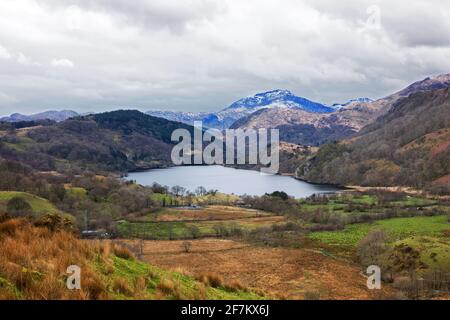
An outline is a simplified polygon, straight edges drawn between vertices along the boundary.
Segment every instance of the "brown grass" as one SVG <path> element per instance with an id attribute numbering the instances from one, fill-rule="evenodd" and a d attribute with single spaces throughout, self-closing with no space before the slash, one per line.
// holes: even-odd
<path id="1" fill-rule="evenodd" d="M 0 224 L 0 235 L 4 235 L 11 236 L 15 233 L 15 231 L 25 224 L 25 221 L 23 220 L 7 220 L 1 223 Z"/>
<path id="2" fill-rule="evenodd" d="M 138 299 L 142 299 L 146 296 L 146 292 L 148 283 L 147 279 L 143 277 L 137 277 L 134 284 L 134 297 Z"/>
<path id="3" fill-rule="evenodd" d="M 229 283 L 225 284 L 225 286 L 224 286 L 227 291 L 235 291 L 233 292 L 242 291 L 249 291 L 249 290 L 245 285 L 244 286 L 240 280 L 234 280 Z"/>
<path id="4" fill-rule="evenodd" d="M 76 238 L 73 234 L 62 231 L 52 232 L 45 228 L 33 227 L 23 220 L 8 220 L 0 224 L 0 241 L 1 245 L 0 256 L 0 276 L 10 281 L 14 287 L 20 290 L 21 296 L 14 298 L 33 299 L 107 299 L 106 289 L 104 284 L 97 273 L 92 268 L 92 261 L 96 255 L 105 257 L 104 248 L 97 242 L 84 242 Z M 64 280 L 67 276 L 67 267 L 75 264 L 82 269 L 81 290 L 68 290 Z M 5 296 L 5 292 L 0 289 L 0 294 Z"/>
<path id="5" fill-rule="evenodd" d="M 228 220 L 258 217 L 270 216 L 270 214 L 260 211 L 252 209 L 232 207 L 230 206 L 220 206 L 216 205 L 214 206 L 208 206 L 200 209 L 194 210 L 166 209 L 164 214 L 157 214 L 156 221 L 197 221 L 220 220 Z"/>
<path id="6" fill-rule="evenodd" d="M 129 296 L 130 295 L 134 292 L 133 291 L 130 286 L 127 280 L 119 277 L 114 280 L 113 286 L 113 290 L 118 293 Z"/>
<path id="7" fill-rule="evenodd" d="M 223 277 L 217 274 L 211 273 L 201 273 L 196 277 L 198 281 L 199 281 L 206 285 L 206 286 L 210 286 L 216 288 L 223 287 L 224 285 L 224 281 Z"/>
<path id="8" fill-rule="evenodd" d="M 260 289 L 261 294 L 288 299 L 302 299 L 306 296 L 311 297 L 313 293 L 320 292 L 320 299 L 379 299 L 389 294 L 392 290 L 389 286 L 384 286 L 379 295 L 367 289 L 366 280 L 361 274 L 360 268 L 347 262 L 337 260 L 312 250 L 302 249 L 274 248 L 250 245 L 239 241 L 219 239 L 200 239 L 192 241 L 195 249 L 190 253 L 180 252 L 179 247 L 183 241 L 145 241 L 143 259 L 149 261 L 154 265 L 167 269 L 181 268 L 205 284 L 210 285 L 210 279 L 218 277 L 224 287 L 229 286 L 231 290 L 239 290 L 240 286 L 232 282 L 240 283 L 243 288 L 249 288 L 253 291 Z M 231 289 L 235 285 L 235 289 Z"/>
<path id="9" fill-rule="evenodd" d="M 129 249 L 122 246 L 119 246 L 115 244 L 113 244 L 113 248 L 112 250 L 114 254 L 115 255 L 123 259 L 130 260 L 134 260 L 135 258 L 133 254 Z"/>
<path id="10" fill-rule="evenodd" d="M 174 295 L 176 291 L 176 286 L 174 282 L 172 280 L 168 279 L 163 279 L 158 283 L 157 288 L 157 290 L 165 295 Z"/>

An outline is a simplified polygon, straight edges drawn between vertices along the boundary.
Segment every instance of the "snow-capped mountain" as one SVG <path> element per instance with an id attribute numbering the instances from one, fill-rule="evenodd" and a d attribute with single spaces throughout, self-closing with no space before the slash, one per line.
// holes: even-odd
<path id="1" fill-rule="evenodd" d="M 360 98 L 352 99 L 348 101 L 345 103 L 337 103 L 332 105 L 332 108 L 338 110 L 349 106 L 356 103 L 370 103 L 375 101 L 369 98 L 365 97 L 364 98 Z"/>
<path id="2" fill-rule="evenodd" d="M 164 111 L 148 111 L 147 114 L 154 116 L 185 123 L 192 125 L 194 121 L 203 121 L 203 126 L 221 129 L 225 129 L 229 127 L 238 120 L 263 109 L 278 108 L 282 108 L 297 109 L 312 113 L 330 113 L 336 110 L 323 104 L 317 103 L 301 97 L 296 96 L 287 90 L 273 90 L 241 99 L 233 103 L 228 107 L 216 113 L 196 113 L 186 112 Z"/>
<path id="3" fill-rule="evenodd" d="M 262 108 L 285 106 L 289 108 L 296 108 L 315 113 L 324 113 L 333 112 L 333 109 L 322 104 L 300 97 L 294 95 L 288 90 L 275 90 L 257 94 L 256 95 L 238 100 L 226 109 L 223 111 L 230 110 L 240 110 L 251 109 L 258 110 Z"/>

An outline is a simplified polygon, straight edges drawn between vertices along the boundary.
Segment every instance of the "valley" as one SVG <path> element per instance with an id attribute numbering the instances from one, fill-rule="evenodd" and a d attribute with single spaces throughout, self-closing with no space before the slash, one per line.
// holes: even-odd
<path id="1" fill-rule="evenodd" d="M 126 0 L 0 0 L 0 308 L 18 318 L 22 312 L 64 318 L 67 312 L 74 317 L 128 317 L 142 310 L 143 317 L 175 319 L 286 319 L 332 312 L 332 318 L 367 315 L 382 318 L 389 314 L 383 303 L 398 308 L 405 319 L 421 310 L 431 314 L 449 309 L 434 300 L 450 300 L 450 1 L 350 1 Z"/>
<path id="2" fill-rule="evenodd" d="M 178 128 L 193 130 L 191 125 L 147 115 L 134 109 L 62 118 L 67 113 L 52 115 L 53 119 L 15 117 L 0 124 L 0 296 L 9 299 L 281 299 L 343 300 L 364 299 L 442 299 L 449 292 L 450 274 L 450 205 L 448 196 L 449 168 L 448 76 L 440 76 L 420 81 L 395 94 L 379 100 L 360 99 L 331 108 L 301 98 L 281 89 L 239 100 L 227 109 L 227 115 L 240 115 L 225 127 L 257 129 L 263 127 L 281 129 L 280 175 L 264 176 L 255 171 L 255 165 L 174 167 L 170 157 L 172 148 L 171 133 Z M 86 289 L 73 295 L 65 291 L 62 279 L 63 267 L 70 258 L 60 253 L 67 245 L 75 249 L 77 262 L 87 268 Z M 379 266 L 382 273 L 382 290 L 368 290 L 366 268 L 371 265 Z M 338 188 L 309 182 L 354 187 Z M 48 252 L 38 252 L 43 245 L 53 249 Z M 24 281 L 19 270 L 27 270 Z M 28 235 L 41 239 L 36 243 Z M 43 285 L 51 289 L 42 292 Z"/>

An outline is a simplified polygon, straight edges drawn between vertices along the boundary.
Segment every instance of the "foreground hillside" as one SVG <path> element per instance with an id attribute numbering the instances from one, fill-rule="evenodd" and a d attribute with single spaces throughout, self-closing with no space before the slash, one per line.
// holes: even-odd
<path id="1" fill-rule="evenodd" d="M 403 99 L 396 103 L 390 112 L 362 130 L 355 138 L 338 143 L 329 144 L 322 147 L 315 156 L 301 166 L 297 173 L 299 177 L 311 181 L 347 185 L 384 186 L 392 186 L 396 185 L 413 186 L 421 188 L 426 186 L 438 189 L 449 184 L 450 176 L 450 87 L 427 92 L 420 92 Z"/>
<path id="2" fill-rule="evenodd" d="M 10 220 L 0 223 L 0 299 L 113 299 L 261 299 L 262 297 L 236 283 L 227 284 L 220 278 L 206 275 L 199 280 L 174 272 L 169 272 L 136 260 L 128 249 L 113 244 L 79 240 L 71 233 L 64 231 L 51 232 L 50 229 L 34 227 L 23 220 Z M 70 290 L 66 288 L 67 268 L 72 265 L 81 267 L 81 290 Z"/>

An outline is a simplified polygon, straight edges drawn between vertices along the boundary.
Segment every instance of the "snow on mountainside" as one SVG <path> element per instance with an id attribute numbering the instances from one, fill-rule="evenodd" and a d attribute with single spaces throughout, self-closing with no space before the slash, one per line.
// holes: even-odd
<path id="1" fill-rule="evenodd" d="M 263 109 L 281 108 L 296 109 L 311 113 L 330 113 L 336 110 L 323 104 L 317 103 L 301 97 L 296 96 L 287 90 L 273 90 L 238 100 L 223 110 L 215 113 L 196 113 L 186 112 L 164 111 L 148 111 L 147 114 L 154 116 L 185 123 L 192 125 L 194 121 L 203 121 L 203 126 L 221 129 L 229 128 L 236 121 Z"/>
<path id="2" fill-rule="evenodd" d="M 263 93 L 259 93 L 253 96 L 241 99 L 234 103 L 223 111 L 230 110 L 259 109 L 274 106 L 278 107 L 281 105 L 291 108 L 296 108 L 315 113 L 325 113 L 332 112 L 335 110 L 320 103 L 313 102 L 307 99 L 293 95 L 289 90 L 274 90 Z"/>
<path id="3" fill-rule="evenodd" d="M 352 99 L 345 103 L 339 104 L 334 104 L 333 103 L 332 108 L 338 110 L 349 106 L 354 104 L 361 103 L 372 103 L 374 100 L 364 97 L 366 98 L 362 98 Z"/>
<path id="4" fill-rule="evenodd" d="M 7 117 L 0 118 L 0 121 L 9 122 L 29 121 L 42 120 L 51 120 L 55 121 L 60 122 L 79 115 L 77 112 L 69 110 L 63 110 L 61 111 L 48 111 L 40 113 L 29 115 L 25 115 L 18 113 L 14 113 Z"/>

